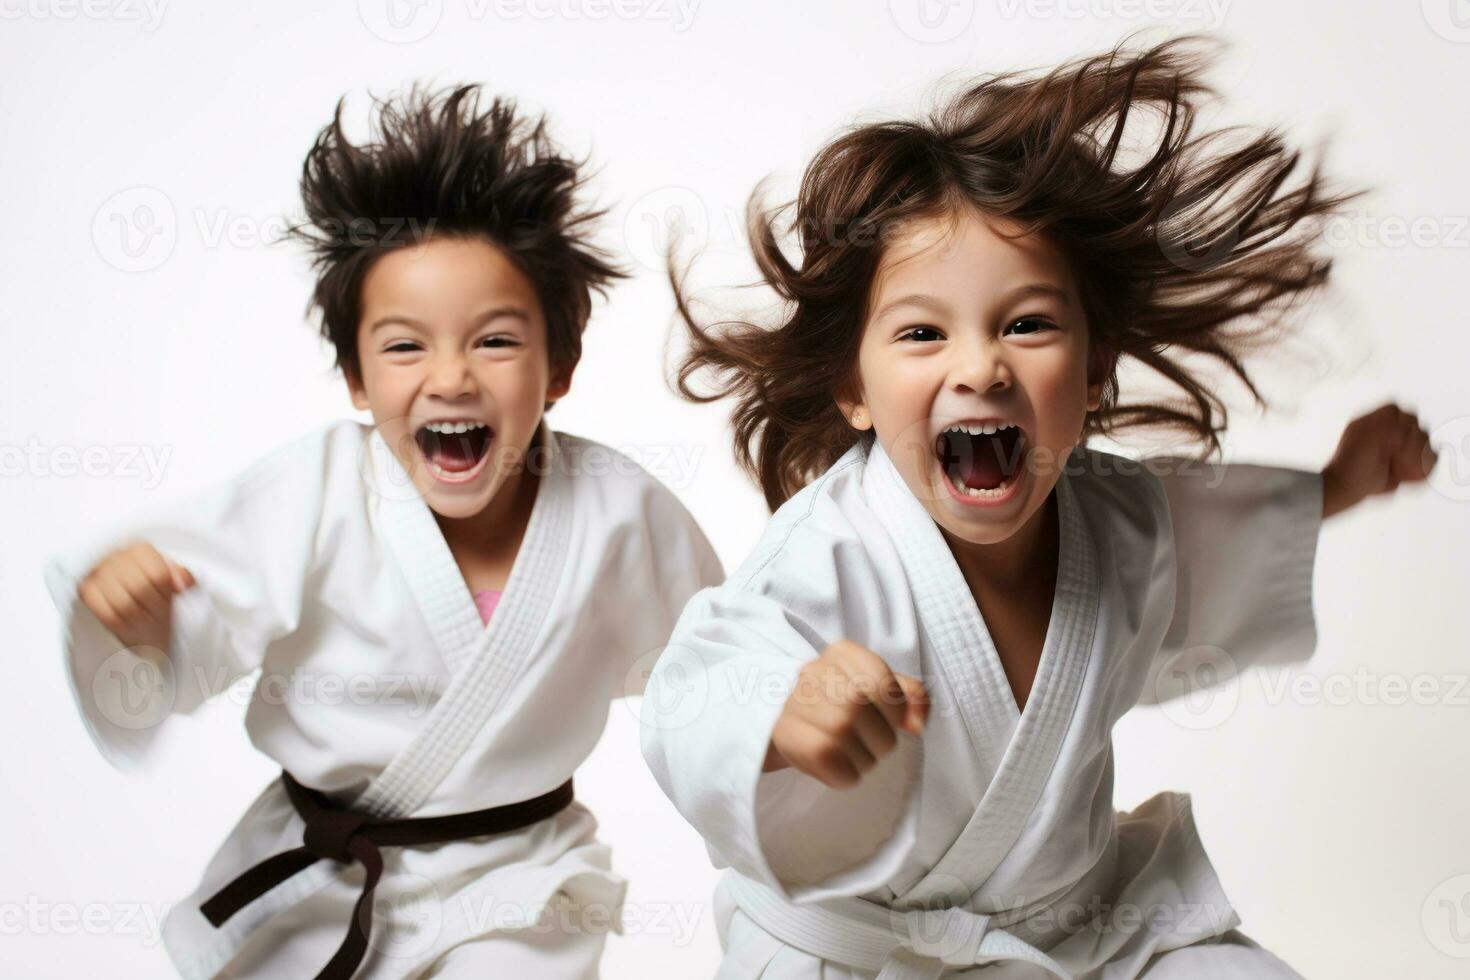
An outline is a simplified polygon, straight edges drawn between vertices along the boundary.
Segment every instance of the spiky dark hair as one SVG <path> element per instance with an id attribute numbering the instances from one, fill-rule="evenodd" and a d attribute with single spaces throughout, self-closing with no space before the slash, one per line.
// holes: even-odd
<path id="1" fill-rule="evenodd" d="M 494 96 L 482 109 L 479 85 L 464 85 L 434 93 L 415 85 L 402 97 L 375 98 L 370 139 L 354 145 L 341 125 L 345 98 L 338 101 L 332 121 L 318 135 L 304 162 L 300 186 L 306 219 L 291 226 L 288 235 L 309 245 L 317 278 L 310 306 L 321 315 L 321 333 L 336 349 L 336 365 L 350 380 L 362 378 L 357 343 L 363 279 L 377 258 L 391 249 L 420 243 L 434 236 L 479 237 L 502 249 L 533 283 L 546 320 L 549 358 L 553 370 L 574 365 L 581 355 L 581 336 L 590 315 L 592 290 L 602 293 L 624 274 L 590 239 L 593 223 L 606 212 L 580 208 L 578 198 L 586 162 L 565 157 L 548 138 L 545 118 L 521 119 L 512 100 Z"/>

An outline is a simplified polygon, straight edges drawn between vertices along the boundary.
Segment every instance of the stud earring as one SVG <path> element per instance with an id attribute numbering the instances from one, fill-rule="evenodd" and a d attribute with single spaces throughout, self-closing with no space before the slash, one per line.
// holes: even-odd
<path id="1" fill-rule="evenodd" d="M 857 410 L 853 413 L 852 420 L 852 424 L 855 426 L 861 426 L 864 422 L 865 416 L 863 410 Z"/>

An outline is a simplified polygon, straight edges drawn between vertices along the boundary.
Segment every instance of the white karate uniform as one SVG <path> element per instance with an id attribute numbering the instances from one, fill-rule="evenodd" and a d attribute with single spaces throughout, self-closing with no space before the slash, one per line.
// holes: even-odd
<path id="1" fill-rule="evenodd" d="M 79 710 L 102 753 L 122 768 L 141 758 L 170 714 L 186 712 L 258 668 L 245 722 L 251 742 L 305 784 L 380 818 L 452 814 L 522 801 L 550 791 L 568 779 L 602 734 L 611 698 L 641 692 L 647 671 L 689 595 L 724 577 L 718 560 L 691 516 L 671 492 L 626 456 L 595 442 L 540 427 L 544 473 L 503 597 L 486 626 L 431 512 L 378 432 L 354 420 L 316 429 L 266 456 L 235 479 L 95 536 L 47 563 L 46 583 L 63 619 L 68 672 Z M 616 930 L 627 881 L 614 873 L 591 812 L 577 803 L 520 831 L 425 847 L 386 847 L 370 947 L 358 977 L 522 975 L 526 963 L 547 977 L 594 977 L 610 919 Z M 257 899 L 216 929 L 199 913 L 200 902 L 263 858 L 301 845 L 303 826 L 277 780 L 266 788 L 222 844 L 194 894 L 173 907 L 163 927 L 168 952 L 184 978 L 311 976 L 328 963 L 346 933 L 364 869 L 323 859 Z M 142 539 L 192 572 L 198 585 L 174 598 L 170 661 L 162 675 L 122 646 L 76 597 L 80 581 L 103 553 L 130 539 Z M 573 905 L 572 913 L 538 920 L 538 911 Z M 585 930 L 569 915 L 591 909 Z"/>
<path id="2" fill-rule="evenodd" d="M 719 978 L 851 978 L 1026 977 L 1296 976 L 1290 969 L 1233 929 L 1239 922 L 1197 837 L 1187 794 L 1161 792 L 1127 814 L 1114 811 L 1111 728 L 1133 705 L 1199 690 L 1215 668 L 1304 659 L 1317 643 L 1310 591 L 1322 506 L 1320 474 L 1283 468 L 1157 460 L 1148 465 L 1082 446 L 1073 451 L 1055 488 L 1060 540 L 1056 591 L 1040 664 L 1023 712 L 1018 707 L 973 596 L 937 525 L 907 487 L 880 444 L 858 445 L 777 510 L 755 551 L 722 586 L 701 591 L 686 607 L 643 699 L 643 752 L 660 784 L 726 871 L 716 892 L 717 921 L 725 953 Z M 924 678 L 933 702 L 924 734 L 908 735 L 852 788 L 836 790 L 793 768 L 762 774 L 770 734 L 802 664 L 843 638 L 874 650 L 895 671 Z"/>

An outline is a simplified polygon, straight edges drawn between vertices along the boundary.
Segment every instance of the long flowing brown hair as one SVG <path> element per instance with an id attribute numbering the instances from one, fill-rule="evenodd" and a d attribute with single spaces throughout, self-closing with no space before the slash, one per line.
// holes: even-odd
<path id="1" fill-rule="evenodd" d="M 1301 159 L 1275 130 L 1224 128 L 1195 133 L 1196 112 L 1213 91 L 1201 78 L 1215 46 L 1203 37 L 1186 35 L 1133 52 L 1127 39 L 1108 53 L 1073 60 L 1044 73 L 1016 72 L 984 76 L 917 121 L 890 121 L 852 127 L 822 148 L 804 172 L 790 226 L 802 259 L 794 265 L 781 248 L 776 224 L 792 204 L 767 209 L 759 186 L 747 204 L 747 233 L 762 279 L 784 303 L 776 325 L 737 320 L 699 325 L 671 249 L 668 273 L 691 345 L 677 368 L 677 392 L 696 403 L 733 396 L 734 447 L 740 464 L 758 481 L 772 510 L 825 469 L 859 438 L 837 406 L 836 395 L 849 390 L 884 240 L 911 219 L 950 213 L 967 206 L 1050 237 L 1072 266 L 1088 321 L 1089 341 L 1106 373 L 1103 403 L 1086 417 L 1082 439 L 1134 427 L 1164 427 L 1217 451 L 1228 419 L 1225 402 L 1181 362 L 1191 354 L 1220 362 L 1266 407 L 1242 357 L 1279 339 L 1291 308 L 1326 280 L 1331 263 L 1314 248 L 1319 223 L 1360 193 L 1329 193 L 1317 163 L 1293 186 L 1287 186 Z M 1120 405 L 1117 367 L 1131 357 L 1183 392 L 1178 399 Z M 706 387 L 696 390 L 694 375 L 704 373 Z"/>

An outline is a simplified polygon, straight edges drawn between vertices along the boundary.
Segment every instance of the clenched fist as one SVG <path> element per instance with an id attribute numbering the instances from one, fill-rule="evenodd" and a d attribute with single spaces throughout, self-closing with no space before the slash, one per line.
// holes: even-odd
<path id="1" fill-rule="evenodd" d="M 1437 454 L 1429 445 L 1428 435 L 1414 415 L 1390 402 L 1353 421 L 1346 426 L 1334 455 L 1323 472 L 1323 518 L 1353 506 L 1366 497 L 1393 491 L 1403 482 L 1425 481 L 1437 460 Z"/>
<path id="2" fill-rule="evenodd" d="M 930 704 L 921 680 L 892 672 L 881 657 L 856 643 L 838 640 L 802 668 L 772 732 L 764 772 L 792 766 L 835 788 L 851 787 L 885 755 L 895 747 L 899 731 L 921 734 Z"/>
<path id="3" fill-rule="evenodd" d="M 170 633 L 172 597 L 194 586 L 195 580 L 188 570 L 164 557 L 147 542 L 135 542 L 106 555 L 81 583 L 77 596 L 105 626 L 127 647 L 151 647 L 167 653 Z"/>

